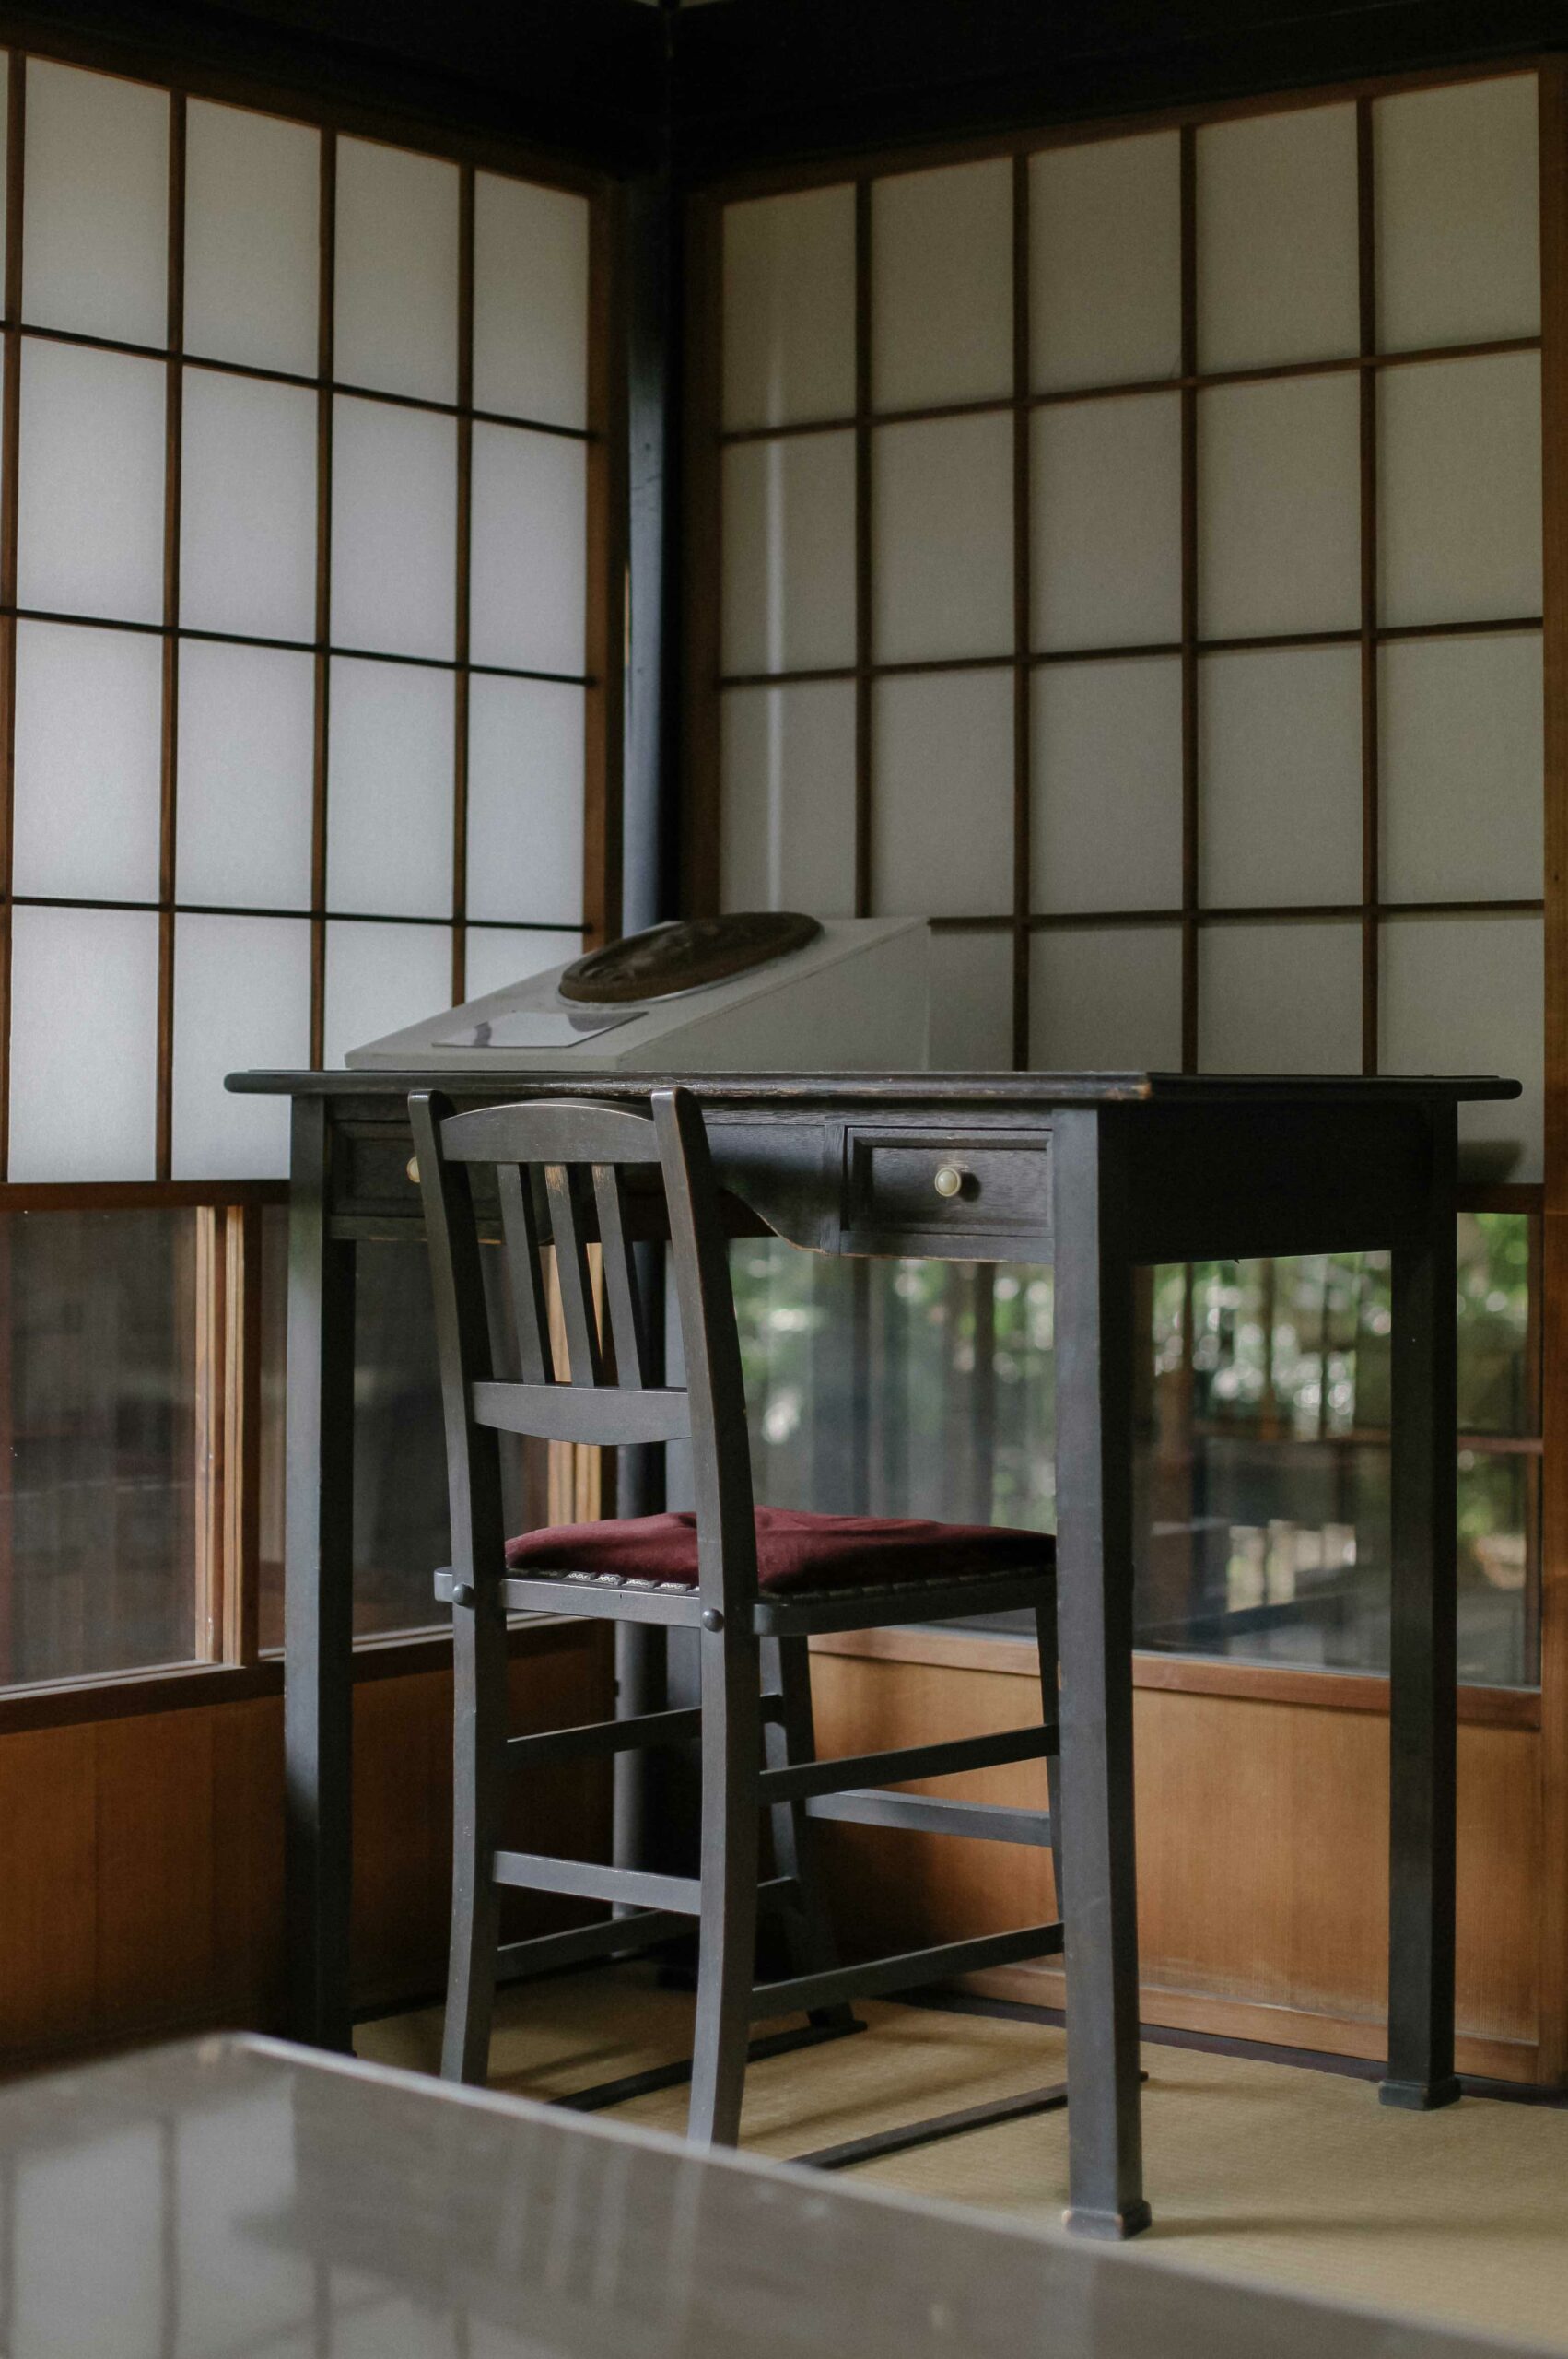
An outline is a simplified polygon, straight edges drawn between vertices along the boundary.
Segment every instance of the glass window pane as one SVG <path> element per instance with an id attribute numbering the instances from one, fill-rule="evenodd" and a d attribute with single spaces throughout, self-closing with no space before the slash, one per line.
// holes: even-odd
<path id="1" fill-rule="evenodd" d="M 456 525 L 456 437 L 452 419 L 340 396 L 335 405 L 333 475 L 332 629 L 334 644 L 350 649 L 451 658 L 453 651 Z"/>
<path id="2" fill-rule="evenodd" d="M 194 1560 L 198 1487 L 194 1372 L 197 1213 L 159 1210 L 0 1215 L 0 1252 L 8 1317 L 4 1401 L 7 1444 L 0 1462 L 8 1546 L 8 1611 L 0 1628 L 0 1684 L 84 1678 L 191 1660 L 196 1649 Z"/>
<path id="3" fill-rule="evenodd" d="M 146 85 L 34 59 L 27 62 L 23 311 L 29 323 L 162 347 L 167 342 L 167 271 L 169 228 L 168 92 Z"/>
<path id="4" fill-rule="evenodd" d="M 1540 310 L 1538 166 L 1538 92 L 1535 76 L 1517 76 L 1383 98 L 1373 103 L 1379 347 L 1392 351 L 1537 334 Z"/>
<path id="5" fill-rule="evenodd" d="M 475 174 L 474 235 L 474 399 L 477 408 L 574 427 L 587 423 L 587 368 L 590 207 L 584 197 L 482 171 Z"/>
<path id="6" fill-rule="evenodd" d="M 1199 366 L 1206 371 L 1354 354 L 1359 349 L 1358 212 L 1355 108 L 1343 104 L 1204 125 L 1197 131 L 1198 310 Z"/>
<path id="7" fill-rule="evenodd" d="M 314 743 L 314 660 L 310 655 L 189 640 L 181 643 L 180 658 L 179 790 L 176 849 L 179 897 L 186 903 L 305 910 L 310 906 Z"/>
<path id="8" fill-rule="evenodd" d="M 356 1636 L 436 1625 L 451 1614 L 434 1600 L 434 1572 L 450 1561 L 451 1543 L 443 1433 L 429 1279 L 423 1252 L 407 1245 L 382 1242 L 359 1247 L 356 1312 L 354 1618 Z"/>
<path id="9" fill-rule="evenodd" d="M 1180 664 L 1175 658 L 1053 664 L 1037 669 L 1033 676 L 1032 906 L 1041 911 L 1089 911 L 1175 907 L 1180 903 L 1182 867 L 1182 687 Z"/>
<path id="10" fill-rule="evenodd" d="M 891 662 L 1007 652 L 1013 640 L 1012 420 L 1006 416 L 980 416 L 881 428 L 873 437 L 873 638 L 877 661 Z"/>
<path id="11" fill-rule="evenodd" d="M 1532 352 L 1391 369 L 1378 378 L 1379 557 L 1381 618 L 1387 625 L 1530 616 L 1541 611 L 1541 447 L 1539 358 Z"/>
<path id="12" fill-rule="evenodd" d="M 1179 373 L 1180 341 L 1179 135 L 1164 132 L 1130 139 L 1087 142 L 1039 153 L 1030 159 L 1030 249 L 1033 382 L 1036 391 L 1163 379 Z"/>
<path id="13" fill-rule="evenodd" d="M 854 356 L 855 267 L 854 190 L 847 185 L 730 204 L 723 214 L 723 419 L 727 427 L 778 426 L 817 417 L 848 416 L 855 408 Z"/>
<path id="14" fill-rule="evenodd" d="M 1199 839 L 1203 899 L 1211 907 L 1359 902 L 1362 890 L 1362 766 L 1361 654 L 1357 646 L 1261 651 L 1207 656 L 1199 666 L 1201 792 Z"/>
<path id="15" fill-rule="evenodd" d="M 933 1070 L 977 1072 L 1012 1068 L 1013 953 L 1012 931 L 1000 929 L 985 933 L 933 932 L 930 941 L 930 1062 Z"/>
<path id="16" fill-rule="evenodd" d="M 1030 1064 L 1036 1071 L 1175 1071 L 1181 1063 L 1181 941 L 1177 926 L 1071 927 L 1037 931 L 1032 941 Z"/>
<path id="17" fill-rule="evenodd" d="M 472 546 L 472 658 L 474 662 L 579 675 L 585 670 L 586 552 L 586 460 L 581 442 L 480 424 L 474 430 Z"/>
<path id="18" fill-rule="evenodd" d="M 881 410 L 965 401 L 1011 393 L 1012 367 L 1012 164 L 1008 158 L 904 174 L 872 183 L 872 379 L 873 401 Z"/>
<path id="19" fill-rule="evenodd" d="M 1288 922 L 1211 925 L 1199 936 L 1199 1067 L 1206 1072 L 1356 1074 L 1362 1068 L 1362 937 L 1359 922 Z"/>
<path id="20" fill-rule="evenodd" d="M 323 1060 L 328 1068 L 341 1065 L 346 1051 L 447 1009 L 452 1003 L 451 927 L 335 920 L 327 924 Z"/>
<path id="21" fill-rule="evenodd" d="M 723 562 L 722 663 L 727 673 L 741 674 L 850 665 L 855 661 L 855 445 L 851 433 L 813 435 L 731 446 L 722 456 Z"/>
<path id="22" fill-rule="evenodd" d="M 722 784 L 721 863 L 723 905 L 727 910 L 794 909 L 823 916 L 853 914 L 855 873 L 855 690 L 852 683 L 831 683 L 726 690 L 721 698 Z"/>
<path id="23" fill-rule="evenodd" d="M 1380 957 L 1381 1067 L 1390 1073 L 1498 1074 L 1521 1081 L 1524 1094 L 1516 1100 L 1459 1107 L 1460 1176 L 1478 1184 L 1539 1180 L 1541 1175 L 1544 968 L 1541 918 L 1508 916 L 1395 919 L 1383 926 Z"/>
<path id="24" fill-rule="evenodd" d="M 310 937 L 309 920 L 181 915 L 176 920 L 172 1103 L 172 1176 L 177 1180 L 285 1178 L 289 1167 L 289 1111 L 287 1099 L 232 1095 L 222 1086 L 228 1073 L 248 1069 L 298 1069 L 310 1064 Z"/>
<path id="25" fill-rule="evenodd" d="M 181 494 L 181 621 L 189 628 L 309 642 L 315 637 L 317 403 L 307 391 L 198 370 L 184 371 Z"/>
<path id="26" fill-rule="evenodd" d="M 1034 645 L 1049 650 L 1170 643 L 1181 634 L 1180 410 L 1176 397 L 1152 396 L 1052 405 L 1036 412 L 1032 432 Z"/>
<path id="27" fill-rule="evenodd" d="M 451 910 L 454 789 L 453 676 L 451 673 L 404 665 L 334 658 L 332 666 L 329 710 L 327 898 L 333 910 L 383 915 L 443 915 Z"/>
<path id="28" fill-rule="evenodd" d="M 1359 395 L 1354 375 L 1347 374 L 1212 388 L 1199 394 L 1198 408 L 1199 580 L 1202 634 L 1212 639 L 1355 628 L 1360 604 Z"/>
<path id="29" fill-rule="evenodd" d="M 1007 669 L 880 679 L 873 697 L 872 908 L 878 914 L 1000 914 L 1012 905 L 1012 674 Z"/>
<path id="30" fill-rule="evenodd" d="M 156 899 L 158 888 L 161 803 L 162 648 L 153 636 L 23 622 L 17 628 L 14 885 L 18 893 L 63 898 Z"/>
<path id="31" fill-rule="evenodd" d="M 1381 754 L 1382 892 L 1390 900 L 1539 898 L 1543 889 L 1543 693 L 1540 636 L 1532 632 L 1388 642 L 1379 650 Z"/>
<path id="32" fill-rule="evenodd" d="M 584 694 L 578 688 L 549 682 L 520 681 L 475 675 L 470 683 L 467 911 L 470 917 L 544 922 L 568 921 L 580 912 L 584 900 L 583 847 Z"/>
<path id="33" fill-rule="evenodd" d="M 1458 1418 L 1460 1433 L 1516 1436 L 1539 1434 L 1540 1427 L 1539 1347 L 1532 1346 L 1530 1216 L 1524 1214 L 1464 1212 L 1458 1215 L 1457 1263 L 1458 1282 L 1457 1358 Z"/>
<path id="34" fill-rule="evenodd" d="M 334 372 L 339 381 L 446 402 L 456 399 L 459 168 L 439 159 L 354 138 L 337 140 Z"/>
<path id="35" fill-rule="evenodd" d="M 155 622 L 162 616 L 166 371 L 162 364 L 88 349 L 29 341 L 21 357 L 18 597 L 24 607 Z"/>
<path id="36" fill-rule="evenodd" d="M 466 937 L 466 998 L 479 997 L 575 959 L 584 947 L 579 931 L 496 928 L 479 926 L 469 928 Z"/>
<path id="37" fill-rule="evenodd" d="M 152 912 L 23 908 L 13 912 L 9 1178 L 14 1181 L 150 1180 L 154 1176 L 158 920 Z M 69 1044 L 69 1074 L 62 1067 L 62 1044 Z"/>
<path id="38" fill-rule="evenodd" d="M 184 281 L 184 344 L 188 353 L 314 376 L 318 369 L 319 201 L 322 135 L 311 126 L 193 99 L 187 101 Z"/>

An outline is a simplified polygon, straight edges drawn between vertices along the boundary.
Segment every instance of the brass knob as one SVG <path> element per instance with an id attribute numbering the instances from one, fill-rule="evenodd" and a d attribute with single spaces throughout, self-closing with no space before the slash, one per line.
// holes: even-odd
<path id="1" fill-rule="evenodd" d="M 963 1190 L 965 1175 L 959 1167 L 947 1162 L 940 1167 L 935 1173 L 934 1187 L 937 1194 L 944 1199 L 952 1199 L 959 1195 Z"/>
<path id="2" fill-rule="evenodd" d="M 406 1176 L 411 1184 L 416 1187 L 420 1184 L 420 1174 L 417 1157 L 412 1155 L 408 1159 L 405 1167 Z"/>

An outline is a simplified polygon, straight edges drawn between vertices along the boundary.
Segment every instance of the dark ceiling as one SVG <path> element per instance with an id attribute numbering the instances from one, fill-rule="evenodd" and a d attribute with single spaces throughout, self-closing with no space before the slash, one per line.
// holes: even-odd
<path id="1" fill-rule="evenodd" d="M 670 146 L 678 173 L 691 181 L 751 161 L 1096 114 L 1568 45 L 1568 0 L 724 0 L 672 13 L 631 0 L 38 0 L 6 14 L 18 34 L 100 53 L 107 44 L 128 67 L 156 71 L 175 57 L 281 89 L 305 82 L 333 96 L 502 133 L 623 171 L 648 166 Z"/>

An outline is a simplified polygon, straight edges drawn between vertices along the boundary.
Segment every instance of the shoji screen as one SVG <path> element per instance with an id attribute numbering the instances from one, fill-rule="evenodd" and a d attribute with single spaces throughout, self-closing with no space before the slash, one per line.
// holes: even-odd
<path id="1" fill-rule="evenodd" d="M 265 1178 L 286 1169 L 286 1109 L 225 1096 L 227 1069 L 338 1060 L 352 1043 L 565 954 L 583 925 L 590 199 L 413 151 L 34 59 L 11 59 L 7 122 L 1 579 L 15 723 L 6 746 L 8 1178 L 18 1180 Z"/>
<path id="2" fill-rule="evenodd" d="M 938 921 L 934 1052 L 942 1063 L 1281 1070 L 1506 1070 L 1526 1081 L 1526 1105 L 1466 1115 L 1473 1171 L 1517 1180 L 1539 1177 L 1542 1036 L 1539 309 L 1535 77 L 1520 75 L 1115 137 L 730 203 L 722 213 L 720 880 L 725 903 L 927 913 Z"/>

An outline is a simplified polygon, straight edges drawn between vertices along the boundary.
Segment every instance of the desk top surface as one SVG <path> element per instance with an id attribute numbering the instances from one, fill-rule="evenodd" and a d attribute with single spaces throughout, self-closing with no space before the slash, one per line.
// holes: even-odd
<path id="1" fill-rule="evenodd" d="M 1514 1098 L 1521 1094 L 1518 1081 L 1494 1076 L 1234 1075 L 1163 1073 L 919 1072 L 900 1074 L 849 1073 L 673 1074 L 576 1073 L 565 1064 L 558 1072 L 401 1070 L 247 1071 L 227 1075 L 226 1087 L 234 1093 L 403 1098 L 414 1090 L 435 1087 L 455 1098 L 495 1095 L 581 1097 L 638 1101 L 658 1088 L 686 1086 L 706 1105 L 776 1106 L 831 1109 L 969 1106 L 1037 1110 L 1079 1104 L 1341 1104 Z"/>
<path id="2" fill-rule="evenodd" d="M 746 2158 L 702 2156 L 666 2138 L 242 2036 L 222 2036 L 27 2081 L 0 2092 L 0 2185 L 9 2281 L 0 2300 L 21 2354 L 160 2352 L 209 2359 L 404 2359 L 461 2351 L 499 2359 L 1474 2359 L 1504 2346 L 1171 2269 L 1155 2258 L 1015 2228 Z"/>

